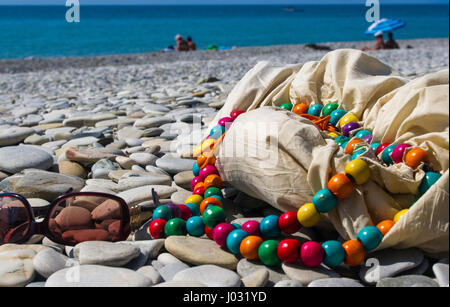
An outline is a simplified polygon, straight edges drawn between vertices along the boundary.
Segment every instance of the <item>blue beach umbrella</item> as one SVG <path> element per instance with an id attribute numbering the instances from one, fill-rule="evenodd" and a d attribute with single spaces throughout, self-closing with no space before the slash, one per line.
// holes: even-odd
<path id="1" fill-rule="evenodd" d="M 398 19 L 389 19 L 383 18 L 378 21 L 373 23 L 365 32 L 365 34 L 370 35 L 372 35 L 380 31 L 384 33 L 388 32 L 392 32 L 394 30 L 404 27 L 406 24 L 406 22 L 402 20 Z"/>

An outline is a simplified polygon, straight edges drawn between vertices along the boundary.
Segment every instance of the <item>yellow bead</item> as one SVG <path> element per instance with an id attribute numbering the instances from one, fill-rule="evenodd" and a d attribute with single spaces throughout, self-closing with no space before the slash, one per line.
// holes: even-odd
<path id="1" fill-rule="evenodd" d="M 186 199 L 185 204 L 189 203 L 193 203 L 197 205 L 197 206 L 201 206 L 200 205 L 203 200 L 203 197 L 197 194 L 190 196 Z"/>
<path id="2" fill-rule="evenodd" d="M 331 132 L 327 134 L 333 138 L 333 139 L 341 135 L 339 132 Z"/>
<path id="3" fill-rule="evenodd" d="M 348 113 L 342 117 L 339 122 L 339 125 L 341 129 L 346 124 L 352 122 L 359 122 L 359 120 L 355 115 L 351 113 Z"/>
<path id="4" fill-rule="evenodd" d="M 399 219 L 407 212 L 408 212 L 408 209 L 405 209 L 400 211 L 396 214 L 395 214 L 394 218 L 394 222 L 398 222 Z"/>
<path id="5" fill-rule="evenodd" d="M 203 142 L 203 143 L 199 145 L 194 149 L 193 156 L 196 157 L 200 156 L 202 153 L 210 151 L 212 146 L 214 145 L 215 140 L 213 139 L 208 139 Z"/>
<path id="6" fill-rule="evenodd" d="M 300 207 L 300 208 L 297 213 L 297 218 L 301 225 L 305 227 L 312 227 L 317 224 L 320 220 L 320 215 L 318 211 L 316 209 L 313 203 L 307 203 Z"/>
<path id="7" fill-rule="evenodd" d="M 366 182 L 370 179 L 371 173 L 370 169 L 368 165 L 364 160 L 360 159 L 355 159 L 347 164 L 345 168 L 345 173 L 353 178 L 358 185 L 364 184 Z"/>

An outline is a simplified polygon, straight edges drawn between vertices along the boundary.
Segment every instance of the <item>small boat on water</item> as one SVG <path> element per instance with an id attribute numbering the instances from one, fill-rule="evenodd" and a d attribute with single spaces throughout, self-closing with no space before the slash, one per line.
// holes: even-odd
<path id="1" fill-rule="evenodd" d="M 304 12 L 304 10 L 302 9 L 295 8 L 292 6 L 290 6 L 285 8 L 282 10 L 289 12 Z"/>

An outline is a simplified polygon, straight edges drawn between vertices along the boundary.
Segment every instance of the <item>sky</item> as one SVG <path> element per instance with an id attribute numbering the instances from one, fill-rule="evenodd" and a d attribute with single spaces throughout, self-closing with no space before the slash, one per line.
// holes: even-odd
<path id="1" fill-rule="evenodd" d="M 81 5 L 94 4 L 144 4 L 148 5 L 155 4 L 161 5 L 162 4 L 166 5 L 195 4 L 289 4 L 293 5 L 300 4 L 364 4 L 366 0 L 79 0 Z M 19 5 L 27 4 L 42 5 L 40 4 L 64 5 L 67 0 L 0 0 L 0 5 Z M 408 3 L 419 4 L 427 4 L 431 3 L 438 4 L 448 4 L 450 0 L 380 0 L 381 5 L 386 4 L 404 4 Z"/>

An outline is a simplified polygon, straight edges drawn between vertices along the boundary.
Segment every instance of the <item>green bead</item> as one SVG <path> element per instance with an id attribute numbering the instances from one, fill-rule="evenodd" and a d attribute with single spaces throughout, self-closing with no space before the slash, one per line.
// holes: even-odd
<path id="1" fill-rule="evenodd" d="M 186 235 L 186 222 L 180 218 L 174 218 L 169 220 L 166 224 L 164 228 L 165 233 L 167 237 L 172 236 L 182 235 Z"/>
<path id="2" fill-rule="evenodd" d="M 226 216 L 225 212 L 222 208 L 218 206 L 211 205 L 206 208 L 206 209 L 203 214 L 203 221 L 204 223 L 207 227 L 212 229 L 218 224 L 225 221 Z"/>
<path id="3" fill-rule="evenodd" d="M 223 195 L 220 189 L 216 187 L 211 187 L 207 189 L 204 194 L 204 198 L 211 197 L 215 195 L 222 197 L 223 197 Z"/>
<path id="4" fill-rule="evenodd" d="M 338 109 L 339 105 L 336 103 L 329 103 L 325 105 L 322 111 L 322 115 L 325 116 L 327 116 L 331 114 L 334 110 Z"/>
<path id="5" fill-rule="evenodd" d="M 258 256 L 261 261 L 262 262 L 267 266 L 278 266 L 281 262 L 277 255 L 277 250 L 279 243 L 278 241 L 274 240 L 268 240 L 266 241 L 265 241 L 259 246 L 258 251 Z"/>
<path id="6" fill-rule="evenodd" d="M 289 103 L 285 103 L 281 105 L 280 108 L 290 111 L 292 110 L 293 106 L 293 104 Z"/>

